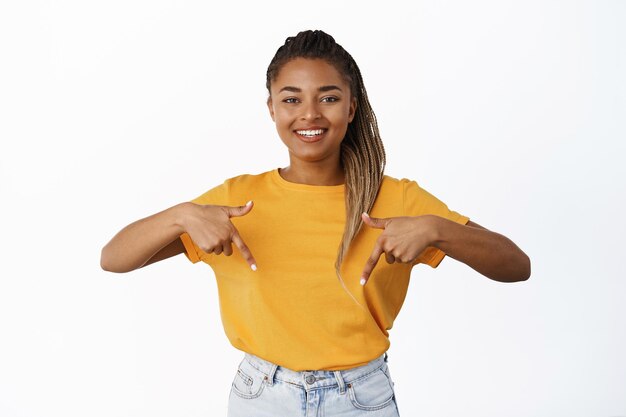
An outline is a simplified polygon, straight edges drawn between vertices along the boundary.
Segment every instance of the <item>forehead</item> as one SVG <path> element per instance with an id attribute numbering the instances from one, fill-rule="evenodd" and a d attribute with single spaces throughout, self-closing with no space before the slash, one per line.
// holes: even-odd
<path id="1" fill-rule="evenodd" d="M 322 59 L 299 58 L 295 58 L 283 65 L 280 69 L 276 78 L 272 84 L 272 89 L 280 89 L 285 86 L 291 86 L 304 88 L 308 87 L 315 88 L 322 85 L 337 84 L 347 88 L 347 84 L 340 73 L 333 65 Z"/>

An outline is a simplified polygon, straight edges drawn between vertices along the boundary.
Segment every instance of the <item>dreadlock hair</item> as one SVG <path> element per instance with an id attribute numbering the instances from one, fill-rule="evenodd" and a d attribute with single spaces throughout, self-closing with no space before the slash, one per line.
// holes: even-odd
<path id="1" fill-rule="evenodd" d="M 343 287 L 356 302 L 360 305 L 347 289 L 341 276 L 340 268 L 352 241 L 362 227 L 361 213 L 370 211 L 376 199 L 383 177 L 386 158 L 384 147 L 380 136 L 375 114 L 371 107 L 359 68 L 351 55 L 328 34 L 320 30 L 300 31 L 295 37 L 288 37 L 285 42 L 277 51 L 269 65 L 266 76 L 266 87 L 271 96 L 270 87 L 284 64 L 296 58 L 322 59 L 334 66 L 350 86 L 351 95 L 358 100 L 354 118 L 348 125 L 346 134 L 341 144 L 341 163 L 345 176 L 345 195 L 346 221 L 343 236 L 339 246 L 335 265 L 336 273 Z"/>

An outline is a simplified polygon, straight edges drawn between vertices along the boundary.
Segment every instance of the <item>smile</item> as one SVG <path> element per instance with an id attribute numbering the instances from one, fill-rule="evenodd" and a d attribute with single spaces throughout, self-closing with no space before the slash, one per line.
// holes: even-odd
<path id="1" fill-rule="evenodd" d="M 298 137 L 302 140 L 309 143 L 314 142 L 321 140 L 324 135 L 327 131 L 327 129 L 316 129 L 314 130 L 296 130 L 295 132 Z"/>

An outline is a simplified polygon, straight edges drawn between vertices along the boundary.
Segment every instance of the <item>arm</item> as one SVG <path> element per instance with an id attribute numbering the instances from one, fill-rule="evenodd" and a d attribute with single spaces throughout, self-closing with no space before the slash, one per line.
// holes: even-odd
<path id="1" fill-rule="evenodd" d="M 447 255 L 466 264 L 483 275 L 493 280 L 503 282 L 513 282 L 527 280 L 531 273 L 531 265 L 529 257 L 513 242 L 505 236 L 491 231 L 471 221 L 466 225 L 462 225 L 438 216 L 429 216 L 432 225 L 433 237 L 430 245 L 442 250 Z"/>
<path id="2" fill-rule="evenodd" d="M 185 230 L 182 225 L 183 212 L 189 203 L 185 202 L 174 206 L 155 214 L 132 223 L 121 230 L 103 248 L 101 252 L 101 269 L 112 272 L 128 272 L 160 260 L 182 253 L 184 249 L 179 237 Z"/>
<path id="3" fill-rule="evenodd" d="M 105 270 L 113 272 L 127 272 L 181 253 L 185 250 L 180 236 L 186 232 L 201 252 L 231 256 L 233 242 L 252 269 L 256 270 L 256 261 L 235 227 L 229 218 L 246 215 L 253 208 L 253 202 L 249 201 L 245 206 L 235 206 L 203 205 L 192 202 L 185 202 L 130 224 L 116 234 L 110 242 L 101 251 L 101 267 Z"/>
<path id="4" fill-rule="evenodd" d="M 388 263 L 414 263 L 427 247 L 435 247 L 452 257 L 464 263 L 491 279 L 503 282 L 512 282 L 526 280 L 530 275 L 530 258 L 505 236 L 490 231 L 471 221 L 463 225 L 436 215 L 406 216 L 386 218 L 375 218 L 363 213 L 361 217 L 367 226 L 384 230 L 378 237 L 371 255 L 367 260 L 361 278 L 361 285 L 365 285 L 383 252 Z"/>

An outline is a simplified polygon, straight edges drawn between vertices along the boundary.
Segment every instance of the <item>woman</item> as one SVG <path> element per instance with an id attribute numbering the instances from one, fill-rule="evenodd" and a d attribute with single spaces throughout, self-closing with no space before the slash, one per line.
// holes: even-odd
<path id="1" fill-rule="evenodd" d="M 392 416 L 400 415 L 387 362 L 388 332 L 404 301 L 412 267 L 421 262 L 436 268 L 446 254 L 466 264 L 491 279 L 508 282 L 526 280 L 530 275 L 530 260 L 510 239 L 484 228 L 451 209 L 413 181 L 384 176 L 385 152 L 358 66 L 350 55 L 329 35 L 321 31 L 305 31 L 287 39 L 274 56 L 267 71 L 268 110 L 289 153 L 290 165 L 259 174 L 235 176 L 193 199 L 133 223 L 120 231 L 103 249 L 101 264 L 106 271 L 127 272 L 184 252 L 193 263 L 201 261 L 211 266 L 217 279 L 223 325 L 231 344 L 245 353 L 231 385 L 228 416 L 289 416 L 293 415 Z M 386 262 L 378 262 L 384 252 Z"/>

